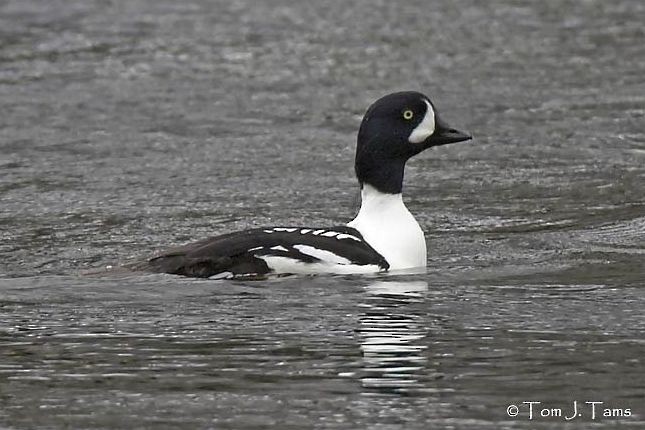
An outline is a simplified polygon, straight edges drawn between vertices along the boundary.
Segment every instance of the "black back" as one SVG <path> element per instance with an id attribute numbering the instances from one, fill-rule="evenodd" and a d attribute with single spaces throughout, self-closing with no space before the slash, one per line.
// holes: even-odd
<path id="1" fill-rule="evenodd" d="M 376 265 L 385 271 L 389 266 L 388 262 L 365 241 L 357 230 L 344 226 L 325 229 L 314 229 L 303 227 L 278 227 L 262 228 L 237 232 L 209 238 L 165 251 L 148 260 L 137 262 L 126 266 L 131 269 L 173 274 L 195 277 L 211 277 L 227 271 L 234 276 L 259 276 L 269 273 L 270 269 L 261 257 L 267 255 L 284 257 L 305 263 L 316 263 L 322 260 L 297 250 L 293 245 L 306 245 L 331 252 L 348 260 L 354 265 Z M 337 232 L 341 234 L 331 237 L 312 233 L 321 230 L 328 232 Z M 274 247 L 281 247 L 285 249 L 270 249 Z"/>

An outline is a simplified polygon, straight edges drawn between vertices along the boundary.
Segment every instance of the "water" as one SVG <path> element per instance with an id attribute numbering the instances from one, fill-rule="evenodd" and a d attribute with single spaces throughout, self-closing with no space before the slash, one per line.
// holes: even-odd
<path id="1" fill-rule="evenodd" d="M 645 162 L 644 3 L 635 0 L 570 2 L 465 1 L 359 2 L 141 1 L 135 2 L 3 0 L 0 9 L 0 428 L 232 428 L 425 429 L 643 428 L 645 421 L 645 317 Z M 351 172 L 355 135 L 363 110 L 381 94 L 414 88 L 430 95 L 447 121 L 474 134 L 475 141 L 432 150 L 410 162 L 406 174 L 405 200 L 426 232 L 429 246 L 429 272 L 369 277 L 299 277 L 248 283 L 194 280 L 159 275 L 79 276 L 85 270 L 123 262 L 174 244 L 232 230 L 272 224 L 331 225 L 347 222 L 355 213 L 357 188 Z M 569 416 L 577 400 L 582 417 L 529 417 L 525 401 L 538 401 Z M 592 417 L 587 401 L 603 401 L 605 407 L 630 411 L 631 417 Z M 519 405 L 520 416 L 508 417 L 508 405 Z"/>

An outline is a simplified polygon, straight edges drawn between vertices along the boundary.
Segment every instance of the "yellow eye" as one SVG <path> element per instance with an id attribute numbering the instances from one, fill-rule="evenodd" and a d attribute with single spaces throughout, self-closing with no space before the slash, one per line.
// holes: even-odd
<path id="1" fill-rule="evenodd" d="M 403 118 L 407 120 L 409 120 L 413 118 L 414 114 L 412 110 L 405 110 L 403 113 Z"/>

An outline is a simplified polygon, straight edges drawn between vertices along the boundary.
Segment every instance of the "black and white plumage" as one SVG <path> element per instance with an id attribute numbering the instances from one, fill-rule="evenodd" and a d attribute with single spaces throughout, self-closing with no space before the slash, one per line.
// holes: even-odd
<path id="1" fill-rule="evenodd" d="M 357 230 L 344 226 L 330 228 L 282 227 L 262 228 L 231 233 L 210 238 L 166 251 L 135 267 L 153 271 L 195 277 L 224 278 L 261 276 L 272 272 L 279 273 L 372 273 L 389 269 L 389 263 L 365 241 Z"/>
<path id="2" fill-rule="evenodd" d="M 305 227 L 268 227 L 237 232 L 209 238 L 163 252 L 149 259 L 128 265 L 131 269 L 217 279 L 243 277 L 256 277 L 268 274 L 369 273 L 426 266 L 426 246 L 423 231 L 403 203 L 402 194 L 404 167 L 409 158 L 431 147 L 471 139 L 469 135 L 451 128 L 438 117 L 431 101 L 421 93 L 409 91 L 390 94 L 378 100 L 368 108 L 359 129 L 355 162 L 355 171 L 361 187 L 361 207 L 357 216 L 345 226 L 327 228 Z"/>

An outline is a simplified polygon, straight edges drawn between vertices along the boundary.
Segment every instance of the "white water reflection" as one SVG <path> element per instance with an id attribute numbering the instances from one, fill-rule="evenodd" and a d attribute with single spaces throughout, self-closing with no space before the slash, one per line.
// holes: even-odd
<path id="1" fill-rule="evenodd" d="M 366 310 L 360 317 L 360 325 L 361 349 L 363 356 L 363 374 L 361 378 L 362 385 L 366 388 L 397 392 L 412 391 L 423 387 L 422 379 L 426 377 L 427 357 L 425 353 L 427 345 L 423 340 L 427 333 L 428 327 L 422 305 L 425 300 L 428 284 L 422 281 L 410 282 L 380 281 L 366 287 L 367 297 L 362 305 Z"/>

